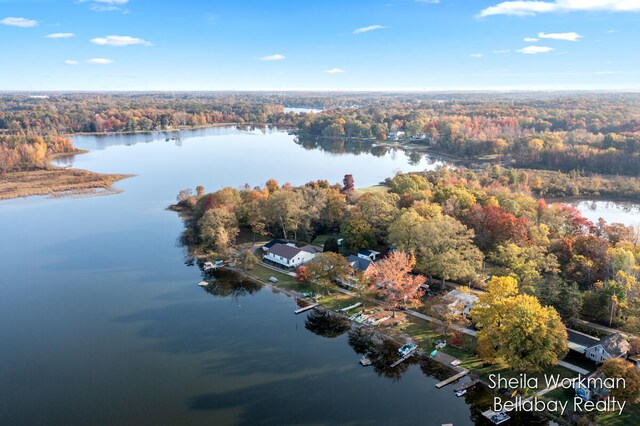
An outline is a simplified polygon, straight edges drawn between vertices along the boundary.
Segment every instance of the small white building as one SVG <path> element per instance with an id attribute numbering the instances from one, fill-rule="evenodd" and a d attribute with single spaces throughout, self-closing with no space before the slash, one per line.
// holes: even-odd
<path id="1" fill-rule="evenodd" d="M 395 141 L 397 141 L 404 138 L 405 134 L 405 132 L 401 131 L 398 131 L 394 132 L 390 132 L 388 135 L 388 140 Z"/>
<path id="2" fill-rule="evenodd" d="M 469 316 L 472 308 L 474 304 L 478 302 L 478 297 L 472 294 L 459 291 L 460 290 L 453 290 L 443 296 L 443 300 L 445 301 L 445 305 L 449 312 L 453 314 Z"/>
<path id="3" fill-rule="evenodd" d="M 630 345 L 626 339 L 619 333 L 614 333 L 603 338 L 596 344 L 586 348 L 584 354 L 586 358 L 599 364 L 602 363 L 608 359 L 615 358 L 626 358 L 627 355 L 630 348 Z"/>
<path id="4" fill-rule="evenodd" d="M 288 244 L 274 244 L 267 252 L 263 259 L 273 262 L 288 268 L 295 268 L 313 259 L 318 254 L 318 250 L 311 246 L 307 246 L 299 248 Z"/>
<path id="5" fill-rule="evenodd" d="M 380 252 L 372 250 L 366 249 L 361 249 L 363 250 L 359 250 L 357 256 L 362 259 L 368 260 L 372 262 L 374 262 L 375 261 L 377 256 L 380 255 Z"/>

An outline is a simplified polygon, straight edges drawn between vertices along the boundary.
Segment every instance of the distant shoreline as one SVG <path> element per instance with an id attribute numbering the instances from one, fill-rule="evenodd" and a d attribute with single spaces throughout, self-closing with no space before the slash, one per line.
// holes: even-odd
<path id="1" fill-rule="evenodd" d="M 181 131 L 201 130 L 210 128 L 236 126 L 254 126 L 265 127 L 270 126 L 282 128 L 291 127 L 289 126 L 276 125 L 271 123 L 214 123 L 202 126 L 188 126 L 169 129 L 140 130 L 117 132 L 88 132 L 66 133 L 61 135 L 65 137 L 84 136 L 103 136 L 126 135 L 138 134 L 159 133 L 173 133 Z"/>

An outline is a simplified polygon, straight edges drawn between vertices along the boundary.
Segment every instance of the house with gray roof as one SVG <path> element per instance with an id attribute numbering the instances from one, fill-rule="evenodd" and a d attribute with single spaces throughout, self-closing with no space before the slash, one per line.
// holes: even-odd
<path id="1" fill-rule="evenodd" d="M 289 244 L 282 244 L 278 243 L 273 245 L 267 252 L 263 258 L 263 260 L 269 261 L 288 268 L 295 268 L 313 259 L 318 254 L 318 250 L 310 246 L 307 246 L 299 248 Z"/>
<path id="2" fill-rule="evenodd" d="M 585 349 L 585 357 L 590 360 L 600 364 L 608 359 L 615 358 L 626 358 L 627 355 L 630 348 L 630 344 L 621 333 L 614 333 L 603 338 L 597 343 Z"/>
<path id="3" fill-rule="evenodd" d="M 347 259 L 347 261 L 354 271 L 361 272 L 366 275 L 370 274 L 373 270 L 374 266 L 373 265 L 373 261 L 369 259 L 354 255 L 350 255 Z"/>

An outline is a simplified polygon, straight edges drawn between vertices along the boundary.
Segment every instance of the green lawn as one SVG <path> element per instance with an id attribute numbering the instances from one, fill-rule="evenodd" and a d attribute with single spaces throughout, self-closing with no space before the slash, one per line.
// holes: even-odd
<path id="1" fill-rule="evenodd" d="M 617 412 L 612 412 L 600 414 L 596 418 L 596 425 L 619 426 L 640 425 L 640 404 L 631 404 L 627 403 L 624 408 L 622 415 L 618 416 Z"/>
<path id="2" fill-rule="evenodd" d="M 618 416 L 617 412 L 602 413 L 597 415 L 595 418 L 595 424 L 599 425 L 614 426 L 619 426 L 640 425 L 640 405 L 627 403 L 623 411 L 622 415 Z M 545 395 L 546 398 L 555 399 L 564 402 L 568 401 L 569 403 L 568 408 L 572 410 L 575 393 L 573 389 L 559 388 Z"/>
<path id="3" fill-rule="evenodd" d="M 339 235 L 335 234 L 319 234 L 313 239 L 311 243 L 322 247 L 326 241 L 326 240 L 330 238 L 334 238 L 336 239 L 340 238 Z"/>
<path id="4" fill-rule="evenodd" d="M 256 265 L 258 266 L 247 272 L 254 276 L 263 281 L 268 282 L 270 277 L 276 277 L 279 281 L 276 285 L 283 287 L 292 288 L 293 286 L 297 286 L 304 285 L 304 283 L 296 283 L 295 278 L 284 273 L 275 271 L 265 267 L 261 265 Z M 299 290 L 302 291 L 307 291 L 305 290 Z"/>

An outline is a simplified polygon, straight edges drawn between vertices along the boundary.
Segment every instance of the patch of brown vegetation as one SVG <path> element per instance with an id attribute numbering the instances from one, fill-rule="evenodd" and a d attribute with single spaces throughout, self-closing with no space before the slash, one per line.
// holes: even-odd
<path id="1" fill-rule="evenodd" d="M 63 193 L 82 194 L 101 189 L 111 190 L 114 182 L 132 176 L 120 174 L 101 174 L 79 169 L 65 169 L 54 168 L 37 170 L 8 172 L 0 174 L 0 200 L 37 195 L 46 195 L 50 194 L 59 195 Z"/>

